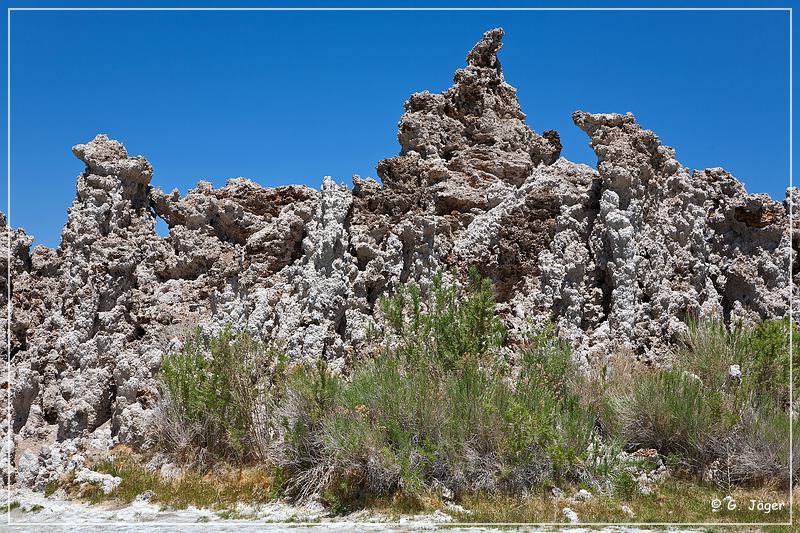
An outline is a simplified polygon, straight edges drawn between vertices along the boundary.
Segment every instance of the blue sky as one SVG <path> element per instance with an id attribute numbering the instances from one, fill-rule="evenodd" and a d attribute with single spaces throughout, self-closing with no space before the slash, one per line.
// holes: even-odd
<path id="1" fill-rule="evenodd" d="M 184 192 L 203 178 L 221 187 L 229 177 L 245 176 L 265 186 L 299 183 L 318 187 L 325 174 L 349 185 L 352 174 L 375 176 L 375 163 L 398 152 L 395 129 L 405 100 L 413 91 L 445 91 L 472 46 L 488 28 L 501 26 L 507 31 L 500 57 L 507 81 L 516 87 L 530 126 L 536 131 L 559 130 L 567 159 L 596 166 L 586 135 L 572 124 L 570 114 L 577 109 L 593 112 L 629 112 L 676 150 L 679 161 L 691 168 L 722 166 L 742 180 L 750 192 L 765 192 L 781 200 L 789 181 L 788 97 L 788 14 L 784 12 L 77 12 L 14 12 L 11 16 L 12 70 L 11 223 L 36 236 L 36 242 L 55 247 L 75 192 L 75 178 L 83 167 L 69 149 L 101 132 L 121 141 L 132 155 L 145 155 L 155 168 L 153 185 Z"/>

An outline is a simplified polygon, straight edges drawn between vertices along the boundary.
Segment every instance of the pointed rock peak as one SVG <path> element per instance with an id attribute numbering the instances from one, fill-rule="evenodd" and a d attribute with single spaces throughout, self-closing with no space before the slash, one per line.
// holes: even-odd
<path id="1" fill-rule="evenodd" d="M 110 139 L 104 134 L 99 134 L 89 143 L 75 145 L 72 149 L 73 154 L 87 166 L 87 173 L 102 176 L 117 176 L 123 180 L 146 184 L 150 182 L 154 170 L 143 156 L 129 157 L 125 148 L 120 142 Z"/>
<path id="2" fill-rule="evenodd" d="M 81 144 L 75 145 L 72 149 L 73 154 L 90 168 L 98 163 L 116 161 L 128 158 L 127 152 L 123 145 L 117 141 L 109 139 L 107 135 L 103 134 L 98 134 L 93 140 L 86 144 Z"/>
<path id="3" fill-rule="evenodd" d="M 498 73 L 502 73 L 500 63 L 497 57 L 497 53 L 502 47 L 502 39 L 505 31 L 501 28 L 495 28 L 484 33 L 483 38 L 472 48 L 467 57 L 467 62 L 469 66 L 485 68 L 492 68 L 496 69 Z"/>
<path id="4" fill-rule="evenodd" d="M 396 190 L 411 191 L 423 184 L 452 189 L 452 196 L 472 195 L 470 202 L 444 201 L 435 207 L 442 212 L 449 213 L 454 210 L 467 210 L 473 207 L 486 207 L 484 188 L 499 180 L 515 186 L 520 186 L 538 165 L 551 165 L 560 157 L 561 145 L 558 133 L 552 130 L 540 136 L 525 124 L 525 115 L 521 110 L 515 89 L 504 81 L 497 55 L 505 31 L 497 28 L 487 31 L 467 56 L 468 66 L 455 72 L 453 85 L 443 93 L 433 94 L 426 91 L 412 95 L 406 103 L 399 123 L 398 139 L 402 148 L 399 156 L 381 161 L 376 169 L 384 184 Z M 445 198 L 445 193 L 437 192 L 437 198 Z"/>
<path id="5" fill-rule="evenodd" d="M 671 176 L 679 173 L 688 179 L 689 173 L 675 158 L 675 150 L 662 144 L 660 138 L 652 131 L 641 127 L 632 113 L 620 114 L 615 113 L 601 114 L 591 114 L 577 110 L 573 115 L 573 122 L 591 138 L 590 146 L 597 156 L 599 172 L 605 186 L 617 193 L 621 210 L 628 209 L 631 199 L 636 198 L 643 198 Z"/>

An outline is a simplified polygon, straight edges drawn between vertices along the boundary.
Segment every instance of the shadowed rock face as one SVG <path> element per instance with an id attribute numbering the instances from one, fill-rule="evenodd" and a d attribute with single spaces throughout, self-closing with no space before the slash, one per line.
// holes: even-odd
<path id="1" fill-rule="evenodd" d="M 352 351 L 365 349 L 366 332 L 378 299 L 402 282 L 415 281 L 426 291 L 435 273 L 444 270 L 456 282 L 470 264 L 494 281 L 511 346 L 537 321 L 552 313 L 562 336 L 573 344 L 576 358 L 588 366 L 619 350 L 658 363 L 682 330 L 689 313 L 723 316 L 727 321 L 749 321 L 788 314 L 791 256 L 800 246 L 800 225 L 789 230 L 786 206 L 761 195 L 748 195 L 740 183 L 723 169 L 688 170 L 653 132 L 640 128 L 632 115 L 573 113 L 574 123 L 587 133 L 598 158 L 597 170 L 561 159 L 559 136 L 554 130 L 538 135 L 526 125 L 514 88 L 505 83 L 497 55 L 504 32 L 491 29 L 467 56 L 467 67 L 456 72 L 453 86 L 442 94 L 419 93 L 410 96 L 399 124 L 400 154 L 377 164 L 383 184 L 355 176 L 352 190 L 325 178 L 320 191 L 303 186 L 264 188 L 246 179 L 232 179 L 220 190 L 203 181 L 185 196 L 150 187 L 153 170 L 143 157 L 129 157 L 122 145 L 102 135 L 72 151 L 85 164 L 59 247 L 29 249 L 33 240 L 18 228 L 0 237 L 12 253 L 2 259 L 3 285 L 10 270 L 12 384 L 1 389 L 12 398 L 13 461 L 26 464 L 20 481 L 41 488 L 65 468 L 82 462 L 81 450 L 120 442 L 146 446 L 153 426 L 149 422 L 157 392 L 154 375 L 164 354 L 179 347 L 182 334 L 195 324 L 212 333 L 229 322 L 263 339 L 280 339 L 292 360 L 325 358 L 336 369 L 346 370 Z M 162 240 L 154 230 L 157 216 L 169 224 L 170 234 Z"/>

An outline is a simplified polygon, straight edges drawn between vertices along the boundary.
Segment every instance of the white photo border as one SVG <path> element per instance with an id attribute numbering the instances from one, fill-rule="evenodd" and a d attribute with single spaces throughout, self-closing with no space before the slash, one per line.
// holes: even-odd
<path id="1" fill-rule="evenodd" d="M 385 12 L 436 11 L 488 11 L 503 12 L 526 11 L 767 11 L 787 12 L 789 16 L 789 188 L 793 187 L 793 52 L 792 7 L 7 7 L 7 226 L 8 242 L 7 257 L 9 267 L 7 271 L 7 343 L 6 366 L 8 390 L 7 397 L 7 466 L 11 468 L 11 441 L 13 433 L 11 422 L 11 330 L 12 301 L 11 296 L 11 214 L 11 12 L 34 11 L 314 11 L 381 11 Z M 440 524 L 445 527 L 541 526 L 582 527 L 619 526 L 645 527 L 650 526 L 793 526 L 793 418 L 791 414 L 794 405 L 793 392 L 793 319 L 792 253 L 789 257 L 789 406 L 789 522 L 584 522 L 573 524 L 558 522 L 507 523 L 447 522 Z M 88 526 L 105 526 L 141 524 L 148 526 L 176 526 L 219 527 L 219 522 L 164 522 L 152 521 L 130 522 L 122 521 L 50 522 L 11 522 L 10 510 L 11 480 L 9 474 L 6 485 L 8 500 L 6 507 L 6 525 L 11 526 L 65 526 L 78 524 Z M 290 526 L 303 527 L 324 525 L 324 522 L 288 522 L 236 521 L 233 525 L 257 525 L 267 528 L 275 526 Z M 388 527 L 417 524 L 394 522 L 335 522 L 337 527 L 357 526 Z M 791 193 L 787 198 L 789 209 L 789 228 L 790 236 L 793 226 L 793 203 Z"/>

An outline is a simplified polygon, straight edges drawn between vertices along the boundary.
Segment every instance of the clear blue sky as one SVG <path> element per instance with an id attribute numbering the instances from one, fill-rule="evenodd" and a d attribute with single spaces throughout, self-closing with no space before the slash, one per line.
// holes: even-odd
<path id="1" fill-rule="evenodd" d="M 784 12 L 16 12 L 11 13 L 12 39 L 12 226 L 22 226 L 42 244 L 56 246 L 75 190 L 75 177 L 83 168 L 69 149 L 103 132 L 123 143 L 132 155 L 144 155 L 155 167 L 153 185 L 184 192 L 203 178 L 221 187 L 229 177 L 244 176 L 266 186 L 300 183 L 318 187 L 325 174 L 349 185 L 352 174 L 375 176 L 375 163 L 398 152 L 395 129 L 405 100 L 413 92 L 446 90 L 469 50 L 487 29 L 501 25 L 506 31 L 501 59 L 507 81 L 517 88 L 522 107 L 533 130 L 558 129 L 567 159 L 596 166 L 586 135 L 572 124 L 570 114 L 577 109 L 593 112 L 630 112 L 677 151 L 679 161 L 691 168 L 722 166 L 742 180 L 750 192 L 765 192 L 781 200 L 788 184 L 789 16 Z"/>

